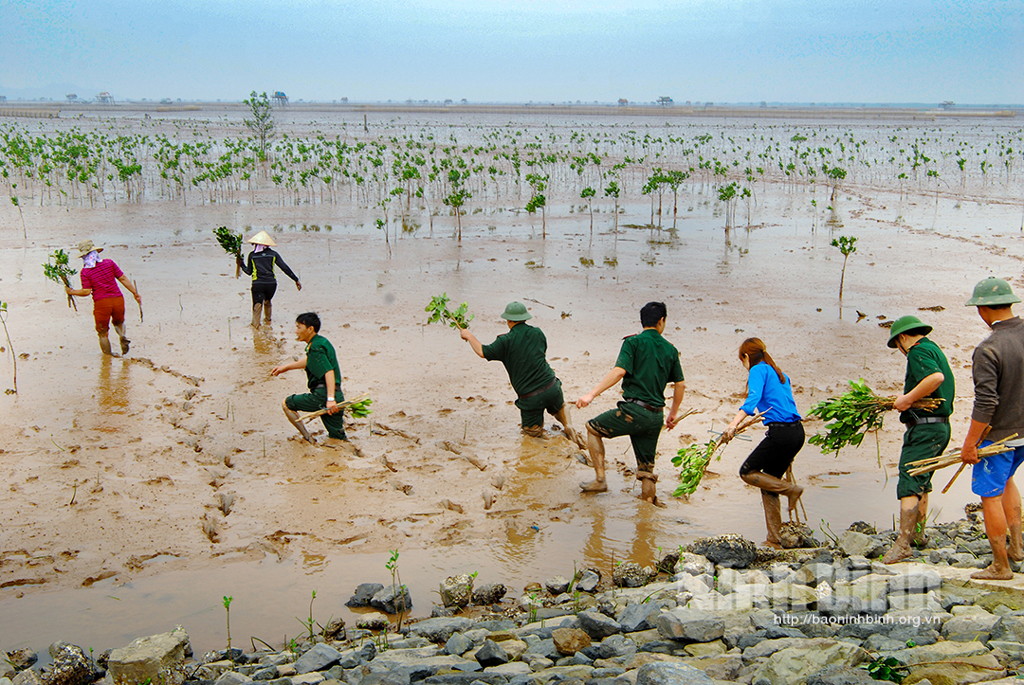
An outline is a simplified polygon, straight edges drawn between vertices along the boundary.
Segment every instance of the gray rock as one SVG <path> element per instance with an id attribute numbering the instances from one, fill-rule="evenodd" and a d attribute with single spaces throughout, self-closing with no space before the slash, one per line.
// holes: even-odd
<path id="1" fill-rule="evenodd" d="M 356 621 L 357 628 L 374 631 L 387 629 L 389 625 L 389 620 L 387 615 L 380 612 L 369 612 L 364 614 L 360 614 Z"/>
<path id="2" fill-rule="evenodd" d="M 601 575 L 599 571 L 593 568 L 584 570 L 576 584 L 576 588 L 582 592 L 591 593 L 595 592 L 601 580 Z"/>
<path id="3" fill-rule="evenodd" d="M 370 606 L 389 614 L 396 614 L 400 611 L 406 611 L 413 608 L 413 604 L 409 590 L 404 584 L 396 593 L 394 586 L 385 587 L 374 594 L 370 601 Z"/>
<path id="4" fill-rule="evenodd" d="M 656 619 L 656 626 L 660 634 L 669 639 L 691 642 L 709 642 L 723 637 L 725 630 L 725 620 L 712 613 L 694 609 L 679 608 L 660 614 Z"/>
<path id="5" fill-rule="evenodd" d="M 642 665 L 637 672 L 636 685 L 714 685 L 714 681 L 701 670 L 687 664 L 666 662 L 655 662 Z"/>
<path id="6" fill-rule="evenodd" d="M 540 639 L 537 643 L 530 645 L 524 653 L 522 657 L 524 661 L 531 656 L 537 656 L 555 660 L 559 659 L 563 656 L 556 647 L 553 638 Z"/>
<path id="7" fill-rule="evenodd" d="M 448 577 L 440 584 L 439 590 L 443 605 L 446 607 L 455 607 L 462 608 L 468 606 L 472 600 L 473 590 L 473 577 L 467 574 L 460 574 L 460 575 Z"/>
<path id="8" fill-rule="evenodd" d="M 377 652 L 374 643 L 369 641 L 364 643 L 359 649 L 354 649 L 343 652 L 337 665 L 344 669 L 353 669 L 364 665 L 371 661 L 375 658 Z"/>
<path id="9" fill-rule="evenodd" d="M 149 680 L 162 685 L 181 685 L 185 678 L 184 660 L 189 641 L 187 633 L 180 628 L 171 632 L 137 639 L 125 647 L 113 650 L 108 660 L 108 672 L 114 685 L 135 685 Z"/>
<path id="10" fill-rule="evenodd" d="M 39 677 L 38 673 L 30 668 L 27 668 L 17 673 L 12 680 L 12 685 L 42 685 L 42 682 Z"/>
<path id="11" fill-rule="evenodd" d="M 940 589 L 941 584 L 941 576 L 936 572 L 929 569 L 922 572 L 900 574 L 889 578 L 888 589 L 890 595 L 899 593 L 908 594 L 918 594 Z"/>
<path id="12" fill-rule="evenodd" d="M 236 671 L 225 671 L 214 681 L 214 685 L 243 685 L 246 683 L 251 683 L 252 679 Z"/>
<path id="13" fill-rule="evenodd" d="M 476 652 L 475 657 L 479 664 L 485 668 L 499 666 L 509 662 L 509 656 L 501 646 L 492 640 L 487 639 L 481 647 Z"/>
<path id="14" fill-rule="evenodd" d="M 598 646 L 599 658 L 606 659 L 612 659 L 637 653 L 637 645 L 630 639 L 622 635 L 612 635 L 601 642 Z"/>
<path id="15" fill-rule="evenodd" d="M 580 628 L 586 632 L 592 638 L 596 640 L 602 640 L 606 637 L 620 632 L 621 629 L 618 622 L 599 612 L 593 611 L 587 611 L 578 613 L 577 618 L 580 624 Z"/>
<path id="16" fill-rule="evenodd" d="M 645 568 L 634 562 L 624 562 L 617 565 L 613 570 L 613 584 L 618 587 L 636 588 L 644 586 L 649 582 L 651 578 L 656 576 L 656 570 L 650 567 Z"/>
<path id="17" fill-rule="evenodd" d="M 1012 658 L 1019 661 L 1024 659 L 1024 644 L 1017 642 L 990 640 L 987 645 L 993 650 L 999 649 Z"/>
<path id="18" fill-rule="evenodd" d="M 488 583 L 474 590 L 473 595 L 473 603 L 479 605 L 490 605 L 499 603 L 503 599 L 507 592 L 507 587 L 500 583 Z"/>
<path id="19" fill-rule="evenodd" d="M 719 536 L 699 538 L 690 546 L 690 550 L 695 553 L 704 556 L 715 564 L 728 568 L 747 568 L 757 558 L 757 549 L 754 543 L 736 534 L 727 534 Z"/>
<path id="20" fill-rule="evenodd" d="M 635 603 L 628 605 L 619 619 L 619 624 L 622 632 L 627 633 L 635 632 L 655 628 L 654 622 L 656 618 L 661 612 L 660 608 L 656 605 L 652 603 Z"/>
<path id="21" fill-rule="evenodd" d="M 466 631 L 474 626 L 471 619 L 460 617 L 451 618 L 433 618 L 408 625 L 410 634 L 421 636 L 437 644 L 445 643 L 454 633 Z"/>
<path id="22" fill-rule="evenodd" d="M 991 639 L 997 641 L 1007 641 L 1011 642 L 1024 643 L 1024 616 L 1014 615 L 1002 616 L 991 632 Z"/>
<path id="23" fill-rule="evenodd" d="M 53 643 L 49 651 L 53 659 L 52 668 L 41 678 L 46 685 L 85 685 L 95 680 L 97 675 L 94 671 L 91 661 L 80 647 L 64 643 Z"/>
<path id="24" fill-rule="evenodd" d="M 445 645 L 445 651 L 447 654 L 460 656 L 471 649 L 473 646 L 473 641 L 461 633 L 457 632 L 450 636 Z"/>
<path id="25" fill-rule="evenodd" d="M 559 575 L 545 581 L 544 585 L 546 590 L 553 596 L 560 595 L 567 592 L 570 582 L 569 580 L 562 576 Z"/>
<path id="26" fill-rule="evenodd" d="M 340 661 L 342 654 L 337 649 L 325 644 L 316 644 L 296 660 L 294 665 L 297 673 L 301 674 L 326 670 Z"/>
<path id="27" fill-rule="evenodd" d="M 251 677 L 253 681 L 270 681 L 278 678 L 278 671 L 277 666 L 268 666 L 254 672 Z"/>
<path id="28" fill-rule="evenodd" d="M 13 678 L 16 673 L 16 671 L 12 665 L 5 660 L 0 659 L 0 678 L 5 678 L 9 679 Z"/>
<path id="29" fill-rule="evenodd" d="M 773 685 L 786 685 L 803 681 L 810 676 L 830 666 L 838 665 L 854 667 L 869 658 L 868 653 L 859 646 L 842 641 L 823 639 L 813 639 L 800 646 L 792 646 L 775 652 L 757 668 L 753 675 L 753 683 L 763 678 Z"/>
<path id="30" fill-rule="evenodd" d="M 884 552 L 884 545 L 874 538 L 865 534 L 851 530 L 847 530 L 840 537 L 838 541 L 838 545 L 846 555 L 851 556 L 855 555 L 870 558 L 875 558 L 880 554 Z"/>
<path id="31" fill-rule="evenodd" d="M 363 583 L 356 588 L 352 597 L 346 602 L 346 606 L 352 608 L 358 608 L 370 606 L 370 602 L 375 594 L 383 589 L 384 585 L 377 583 Z"/>
<path id="32" fill-rule="evenodd" d="M 979 641 L 983 643 L 987 642 L 993 630 L 1002 619 L 998 616 L 989 613 L 977 607 L 963 607 L 969 611 L 959 615 L 955 614 L 953 618 L 945 622 L 942 627 L 941 634 L 946 640 L 961 642 Z M 958 607 L 956 611 L 962 611 Z"/>
<path id="33" fill-rule="evenodd" d="M 806 685 L 876 685 L 876 681 L 869 675 L 865 669 L 839 665 L 832 665 L 813 674 L 807 678 Z"/>
<path id="34" fill-rule="evenodd" d="M 38 662 L 38 654 L 29 648 L 22 648 L 6 653 L 6 661 L 17 671 L 21 671 L 29 668 Z"/>

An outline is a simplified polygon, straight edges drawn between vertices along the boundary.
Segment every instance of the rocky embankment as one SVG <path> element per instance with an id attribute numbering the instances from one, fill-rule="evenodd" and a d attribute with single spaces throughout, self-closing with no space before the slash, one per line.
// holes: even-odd
<path id="1" fill-rule="evenodd" d="M 194 657 L 184 629 L 140 639 L 94 658 L 77 647 L 59 642 L 49 647 L 53 665 L 35 670 L 36 655 L 28 650 L 10 653 L 0 668 L 0 685 L 84 685 L 98 681 L 111 685 L 242 685 L 260 680 L 269 685 L 540 685 L 557 682 L 578 685 L 640 685 L 738 682 L 759 685 L 847 685 L 874 682 L 868 670 L 895 682 L 941 685 L 987 681 L 1012 683 L 1024 657 L 1024 580 L 979 583 L 968 580 L 972 569 L 986 565 L 987 541 L 974 511 L 968 519 L 929 528 L 930 541 L 912 562 L 886 566 L 876 560 L 894 537 L 857 523 L 825 547 L 773 552 L 734 535 L 705 538 L 645 569 L 630 562 L 617 565 L 610 580 L 592 569 L 530 585 L 514 600 L 499 583 L 474 588 L 471 576 L 450 577 L 439 590 L 446 606 L 435 606 L 431 618 L 396 625 L 396 616 L 373 611 L 362 615 L 355 628 L 336 620 L 280 650 L 248 652 L 232 648 Z M 365 584 L 357 588 L 348 605 L 392 610 L 413 599 L 389 585 Z"/>

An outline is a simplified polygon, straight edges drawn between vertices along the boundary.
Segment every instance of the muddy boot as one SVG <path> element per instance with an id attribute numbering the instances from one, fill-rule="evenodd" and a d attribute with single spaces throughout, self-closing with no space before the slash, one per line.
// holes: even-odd
<path id="1" fill-rule="evenodd" d="M 251 325 L 254 328 L 259 328 L 261 315 L 262 315 L 263 304 L 262 302 L 253 305 L 253 313 Z"/>
<path id="2" fill-rule="evenodd" d="M 915 507 L 914 509 L 901 509 L 900 528 L 898 535 L 893 545 L 886 553 L 883 557 L 882 562 L 886 564 L 892 564 L 903 560 L 912 557 L 912 552 L 910 548 L 910 541 L 914 534 L 917 523 L 918 511 Z"/>
<path id="3" fill-rule="evenodd" d="M 288 408 L 286 404 L 282 402 L 282 406 L 285 414 L 290 423 L 295 427 L 306 441 L 315 444 L 308 430 L 303 422 L 299 420 L 299 416 L 298 413 Z"/>
<path id="4" fill-rule="evenodd" d="M 99 335 L 99 344 L 103 353 L 109 356 L 115 356 L 112 350 L 111 345 L 109 338 L 105 335 Z"/>
<path id="5" fill-rule="evenodd" d="M 522 426 L 521 431 L 527 436 L 540 439 L 546 439 L 546 434 L 542 426 Z"/>
<path id="6" fill-rule="evenodd" d="M 595 480 L 588 483 L 580 483 L 580 487 L 583 492 L 587 492 L 594 493 L 607 491 L 607 487 L 605 469 L 605 456 L 603 442 L 600 436 L 588 431 L 588 444 L 590 460 L 595 470 Z"/>
<path id="7" fill-rule="evenodd" d="M 804 490 L 803 488 L 787 480 L 780 479 L 760 471 L 753 471 L 741 476 L 743 481 L 770 493 L 787 496 L 788 502 L 788 509 L 790 520 L 792 520 L 796 511 L 799 500 Z"/>
<path id="8" fill-rule="evenodd" d="M 264 324 L 271 325 L 272 309 L 272 305 L 270 301 L 266 301 L 264 304 Z"/>
<path id="9" fill-rule="evenodd" d="M 774 549 L 782 549 L 780 533 L 782 525 L 781 514 L 781 504 L 779 495 L 767 491 L 762 489 L 761 492 L 767 532 L 765 545 Z"/>
<path id="10" fill-rule="evenodd" d="M 127 338 L 124 324 L 114 326 L 115 330 L 119 334 L 120 348 L 123 356 L 129 352 L 131 341 Z"/>
<path id="11" fill-rule="evenodd" d="M 636 478 L 641 481 L 641 499 L 652 504 L 658 504 L 656 493 L 656 485 L 658 478 L 655 474 L 645 471 L 637 471 Z"/>

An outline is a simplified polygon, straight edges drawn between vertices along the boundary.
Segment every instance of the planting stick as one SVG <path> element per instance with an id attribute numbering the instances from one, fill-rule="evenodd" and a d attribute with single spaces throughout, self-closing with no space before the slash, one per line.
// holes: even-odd
<path id="1" fill-rule="evenodd" d="M 144 322 L 144 317 L 141 302 L 138 302 L 138 305 L 140 313 L 140 323 Z M 139 293 L 136 280 L 133 279 L 133 286 L 135 289 L 135 293 Z"/>

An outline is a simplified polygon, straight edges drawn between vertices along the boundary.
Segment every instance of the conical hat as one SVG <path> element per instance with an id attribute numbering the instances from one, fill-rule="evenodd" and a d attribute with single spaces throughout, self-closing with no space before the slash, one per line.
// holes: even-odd
<path id="1" fill-rule="evenodd" d="M 251 244 L 260 244 L 270 246 L 276 246 L 276 243 L 266 231 L 260 231 L 260 232 L 248 239 L 247 242 Z"/>

